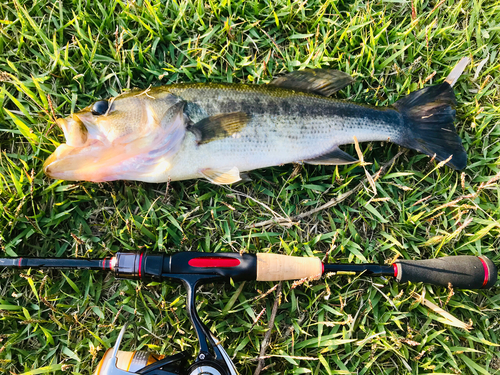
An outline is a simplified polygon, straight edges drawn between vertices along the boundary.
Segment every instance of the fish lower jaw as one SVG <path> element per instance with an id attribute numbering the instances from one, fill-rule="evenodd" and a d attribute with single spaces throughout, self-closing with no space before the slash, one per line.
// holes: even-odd
<path id="1" fill-rule="evenodd" d="M 117 180 L 133 180 L 149 182 L 161 182 L 162 176 L 166 176 L 171 168 L 171 156 L 167 153 L 154 157 L 150 157 L 147 152 L 140 152 L 124 145 L 119 145 L 114 147 L 94 146 L 87 149 L 69 146 L 62 143 L 56 150 L 45 162 L 43 168 L 45 174 L 49 177 L 55 179 L 73 181 L 80 181 L 103 182 Z"/>

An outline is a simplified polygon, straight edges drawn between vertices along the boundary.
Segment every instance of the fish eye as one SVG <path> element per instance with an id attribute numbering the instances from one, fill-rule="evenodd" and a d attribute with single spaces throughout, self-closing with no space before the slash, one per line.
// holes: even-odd
<path id="1" fill-rule="evenodd" d="M 108 110 L 109 105 L 107 101 L 103 100 L 93 103 L 95 104 L 92 106 L 91 113 L 94 115 L 104 115 Z"/>

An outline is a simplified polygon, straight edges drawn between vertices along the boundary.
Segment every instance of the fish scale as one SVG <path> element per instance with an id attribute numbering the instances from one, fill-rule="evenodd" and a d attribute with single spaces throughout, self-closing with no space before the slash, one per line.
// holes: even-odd
<path id="1" fill-rule="evenodd" d="M 194 104 L 189 108 L 198 107 L 191 115 L 188 108 L 187 115 L 196 120 L 203 116 L 211 116 L 216 114 L 241 111 L 251 113 L 251 120 L 237 137 L 231 137 L 196 146 L 194 138 L 187 134 L 182 146 L 174 160 L 172 169 L 165 172 L 164 178 L 175 180 L 201 177 L 199 170 L 207 168 L 229 169 L 236 166 L 240 171 L 245 171 L 293 162 L 302 162 L 324 154 L 339 145 L 352 143 L 355 135 L 359 142 L 370 141 L 384 141 L 397 138 L 401 131 L 401 115 L 395 110 L 384 110 L 347 103 L 333 99 L 299 93 L 296 97 L 288 95 L 284 97 L 275 95 L 275 90 L 260 92 L 256 90 L 250 91 L 247 85 L 223 87 L 219 85 L 199 90 L 195 84 L 187 87 L 173 88 L 171 92 L 183 99 Z M 292 110 L 287 113 L 281 105 L 285 99 L 290 107 L 300 107 L 300 111 Z M 257 112 L 254 100 L 269 103 Z M 228 102 L 235 104 L 229 107 Z"/>

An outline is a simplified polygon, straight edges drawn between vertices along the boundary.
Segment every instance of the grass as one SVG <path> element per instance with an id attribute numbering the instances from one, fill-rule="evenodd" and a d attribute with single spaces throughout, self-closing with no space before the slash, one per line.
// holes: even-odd
<path id="1" fill-rule="evenodd" d="M 485 255 L 499 262 L 500 207 L 498 181 L 490 182 L 500 171 L 500 134 L 499 85 L 500 5 L 493 1 L 295 1 L 168 1 L 160 4 L 144 1 L 14 1 L 0 3 L 0 147 L 0 247 L 3 256 L 105 257 L 118 250 L 179 251 L 230 251 L 269 252 L 322 257 L 330 250 L 330 260 L 346 262 L 383 262 L 394 258 L 421 259 L 449 255 Z M 357 83 L 339 93 L 337 97 L 377 105 L 388 105 L 414 89 L 442 81 L 464 55 L 473 61 L 455 86 L 458 102 L 456 123 L 470 161 L 462 174 L 429 162 L 429 158 L 411 151 L 402 155 L 372 189 L 361 166 L 303 166 L 295 174 L 292 164 L 251 172 L 253 181 L 227 188 L 196 180 L 163 184 L 116 182 L 104 184 L 53 181 L 44 176 L 41 164 L 64 138 L 53 120 L 129 88 L 183 82 L 243 82 L 266 83 L 279 73 L 309 67 L 335 68 L 353 74 Z M 285 281 L 267 353 L 267 374 L 499 374 L 500 297 L 496 291 L 455 291 L 419 284 L 399 285 L 394 280 L 338 277 L 292 287 Z M 2 271 L 0 287 L 0 372 L 10 374 L 62 373 L 91 374 L 105 349 L 113 345 L 122 324 L 133 321 L 136 326 L 125 339 L 123 349 L 146 349 L 164 354 L 197 348 L 197 341 L 185 312 L 185 291 L 175 283 L 150 284 L 115 280 L 112 276 L 89 272 Z M 276 295 L 262 296 L 274 283 L 205 285 L 198 301 L 199 314 L 222 342 L 241 374 L 253 374 Z M 251 225 L 273 218 L 271 210 L 285 217 L 303 213 L 353 189 L 361 182 L 362 187 L 339 204 L 308 217 L 292 227 Z M 361 144 L 372 175 L 399 151 L 395 145 Z M 441 306 L 462 321 L 474 324 L 470 332 L 452 326 L 412 297 L 413 291 Z M 355 156 L 354 146 L 346 149 Z"/>

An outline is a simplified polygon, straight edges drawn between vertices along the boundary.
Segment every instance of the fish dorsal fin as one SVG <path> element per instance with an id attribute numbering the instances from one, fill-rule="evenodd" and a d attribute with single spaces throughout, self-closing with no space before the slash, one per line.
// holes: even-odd
<path id="1" fill-rule="evenodd" d="M 325 154 L 315 158 L 314 159 L 304 160 L 305 163 L 316 165 L 340 165 L 351 164 L 359 161 L 349 154 L 343 151 L 340 148 L 336 147 L 333 150 Z"/>
<path id="2" fill-rule="evenodd" d="M 273 80 L 270 84 L 271 85 L 294 90 L 311 93 L 324 96 L 329 96 L 345 87 L 355 81 L 351 76 L 346 73 L 337 70 L 321 69 L 304 69 L 306 70 L 295 71 Z"/>
<path id="3" fill-rule="evenodd" d="M 229 113 L 219 114 L 205 118 L 189 127 L 188 130 L 195 134 L 197 143 L 200 144 L 204 144 L 215 140 L 237 135 L 247 124 L 251 117 L 247 113 L 241 112 L 233 112 Z"/>
<path id="4" fill-rule="evenodd" d="M 217 169 L 208 168 L 200 170 L 200 173 L 211 182 L 219 185 L 230 184 L 241 180 L 239 171 L 237 167 L 233 167 L 233 168 L 229 170 Z"/>

